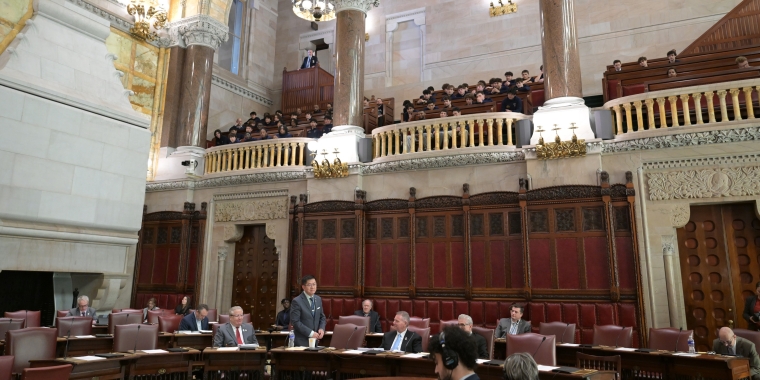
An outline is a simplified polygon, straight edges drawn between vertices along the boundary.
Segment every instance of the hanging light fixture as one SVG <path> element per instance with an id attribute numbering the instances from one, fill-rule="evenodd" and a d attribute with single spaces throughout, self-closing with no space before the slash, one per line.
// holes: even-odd
<path id="1" fill-rule="evenodd" d="M 299 17 L 306 20 L 319 22 L 322 21 L 328 21 L 335 18 L 335 8 L 331 0 L 292 0 L 293 6 L 293 12 Z"/>

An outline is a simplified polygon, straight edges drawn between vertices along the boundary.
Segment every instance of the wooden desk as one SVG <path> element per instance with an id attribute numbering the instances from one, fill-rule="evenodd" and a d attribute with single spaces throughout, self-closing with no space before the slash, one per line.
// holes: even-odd
<path id="1" fill-rule="evenodd" d="M 65 359 L 61 358 L 50 360 L 30 360 L 30 367 L 35 368 L 69 364 L 73 365 L 73 369 L 70 375 L 69 379 L 90 379 L 97 378 L 101 380 L 125 379 L 131 362 L 136 360 L 137 355 L 127 354 L 119 358 L 111 358 L 94 361 L 87 361 L 75 359 L 71 357 Z"/>
<path id="2" fill-rule="evenodd" d="M 113 337 L 79 338 L 73 337 L 69 339 L 68 356 L 81 356 L 102 353 L 108 353 L 112 351 L 113 343 Z M 160 333 L 157 340 L 157 349 L 164 349 L 173 347 L 174 334 L 168 334 Z M 57 338 L 56 355 L 59 357 L 63 357 L 66 350 L 66 338 Z M 204 346 L 200 349 L 207 347 L 208 346 Z"/>
<path id="3" fill-rule="evenodd" d="M 126 354 L 122 357 L 90 361 L 82 360 L 72 357 L 66 359 L 60 358 L 52 360 L 36 360 L 30 361 L 31 367 L 35 368 L 66 364 L 72 364 L 74 367 L 69 379 L 88 379 L 97 378 L 101 380 L 120 379 L 133 379 L 140 376 L 149 376 L 153 379 L 162 379 L 183 380 L 192 378 L 191 371 L 193 361 L 200 355 L 200 351 L 194 350 L 186 352 L 172 352 L 151 354 L 143 353 L 138 350 L 137 354 Z"/>
<path id="4" fill-rule="evenodd" d="M 231 351 L 219 351 L 215 348 L 208 348 L 203 350 L 204 380 L 235 379 L 243 378 L 244 373 L 246 378 L 251 379 L 263 379 L 267 362 L 267 351 L 263 348 L 255 350 Z"/>
<path id="5" fill-rule="evenodd" d="M 213 344 L 213 338 L 211 333 L 201 334 L 189 334 L 177 333 L 173 335 L 172 347 L 193 348 L 201 351 L 208 347 L 211 347 Z"/>

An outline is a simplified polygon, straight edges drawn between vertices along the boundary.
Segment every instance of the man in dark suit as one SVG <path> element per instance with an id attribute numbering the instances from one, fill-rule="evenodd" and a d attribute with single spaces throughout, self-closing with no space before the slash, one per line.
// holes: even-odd
<path id="1" fill-rule="evenodd" d="M 476 345 L 475 341 L 468 336 L 467 333 L 455 326 L 446 326 L 440 334 L 432 338 L 429 345 L 429 350 L 430 354 L 434 355 L 435 371 L 439 379 L 462 380 L 479 380 L 479 376 L 474 371 L 477 362 Z"/>
<path id="2" fill-rule="evenodd" d="M 743 314 L 743 318 L 748 322 L 748 329 L 755 331 L 759 329 L 758 323 L 760 323 L 760 300 L 760 281 L 756 285 L 756 294 L 746 298 L 745 303 Z"/>
<path id="3" fill-rule="evenodd" d="M 379 314 L 375 311 L 371 309 L 373 305 L 371 300 L 367 299 L 362 302 L 362 310 L 356 310 L 354 314 L 360 316 L 370 317 L 370 321 L 369 332 L 374 333 L 382 333 L 382 329 L 381 324 L 379 318 Z"/>
<path id="4" fill-rule="evenodd" d="M 524 306 L 516 304 L 512 304 L 510 311 L 511 318 L 503 318 L 500 320 L 495 333 L 495 338 L 505 338 L 507 334 L 516 335 L 531 332 L 531 326 L 530 322 L 522 320 L 522 318 L 524 311 Z"/>
<path id="5" fill-rule="evenodd" d="M 88 306 L 89 302 L 88 296 L 82 295 L 77 298 L 77 303 L 78 307 L 70 310 L 66 316 L 69 317 L 90 316 L 94 321 L 97 320 L 96 310 Z"/>
<path id="6" fill-rule="evenodd" d="M 312 50 L 308 50 L 307 55 L 304 59 L 302 64 L 300 68 L 302 69 L 314 67 L 317 65 L 318 61 Z"/>
<path id="7" fill-rule="evenodd" d="M 465 314 L 461 314 L 458 318 L 458 322 L 459 328 L 466 332 L 469 336 L 475 340 L 477 347 L 478 358 L 483 359 L 489 359 L 489 351 L 487 346 L 487 342 L 485 338 L 479 334 L 474 334 L 472 331 L 473 325 L 473 321 L 471 317 Z"/>
<path id="8" fill-rule="evenodd" d="M 255 331 L 251 324 L 247 323 L 243 323 L 243 309 L 239 306 L 233 306 L 229 311 L 230 322 L 219 327 L 213 341 L 213 347 L 232 347 L 245 344 L 258 344 L 255 334 Z"/>
<path id="9" fill-rule="evenodd" d="M 303 292 L 291 301 L 290 322 L 293 327 L 295 336 L 295 346 L 307 347 L 309 343 L 309 338 L 315 338 L 318 340 L 323 338 L 326 324 L 326 319 L 322 305 L 321 298 L 315 294 L 317 287 L 317 283 L 315 277 L 311 275 L 306 275 L 301 280 L 301 284 Z"/>
<path id="10" fill-rule="evenodd" d="M 408 313 L 404 311 L 400 311 L 396 313 L 393 323 L 394 331 L 390 331 L 384 334 L 382 344 L 382 348 L 386 351 L 403 351 L 409 353 L 415 353 L 422 352 L 422 339 L 420 335 L 407 329 L 409 324 L 410 318 Z"/>
<path id="11" fill-rule="evenodd" d="M 183 331 L 188 331 L 210 330 L 207 316 L 208 312 L 208 306 L 205 304 L 199 304 L 194 312 L 187 315 L 183 317 L 179 325 L 178 330 Z"/>
<path id="12" fill-rule="evenodd" d="M 719 338 L 714 340 L 713 345 L 713 351 L 718 354 L 740 356 L 748 359 L 751 373 L 751 380 L 760 380 L 760 358 L 756 350 L 755 344 L 748 340 L 740 337 L 737 337 L 731 329 L 727 327 L 722 327 L 719 331 Z"/>

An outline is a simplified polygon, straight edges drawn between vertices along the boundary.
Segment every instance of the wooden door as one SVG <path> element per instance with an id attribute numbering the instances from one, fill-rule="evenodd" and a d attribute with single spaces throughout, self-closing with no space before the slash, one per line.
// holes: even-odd
<path id="1" fill-rule="evenodd" d="M 232 301 L 232 305 L 242 306 L 244 313 L 250 313 L 253 326 L 258 329 L 266 329 L 269 325 L 274 324 L 278 302 L 277 297 L 277 286 L 279 259 L 275 250 L 274 241 L 266 236 L 265 225 L 245 226 L 243 237 L 236 244 L 235 254 L 234 283 Z"/>
<path id="2" fill-rule="evenodd" d="M 724 326 L 746 328 L 746 323 L 741 316 L 744 303 L 743 298 L 753 293 L 754 283 L 760 279 L 755 238 L 760 236 L 760 223 L 754 215 L 754 207 L 750 204 L 730 204 L 691 207 L 690 221 L 677 231 L 683 288 L 686 310 L 687 328 L 693 330 L 698 352 L 712 350 L 712 341 L 717 337 L 716 330 Z"/>

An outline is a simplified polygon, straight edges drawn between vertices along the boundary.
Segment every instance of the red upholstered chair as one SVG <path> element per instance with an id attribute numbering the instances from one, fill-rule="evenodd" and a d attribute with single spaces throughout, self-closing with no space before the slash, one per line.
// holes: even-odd
<path id="1" fill-rule="evenodd" d="M 212 331 L 212 343 L 213 345 L 213 341 L 218 330 L 224 324 L 217 323 L 211 325 Z"/>
<path id="2" fill-rule="evenodd" d="M 159 331 L 161 332 L 172 333 L 178 330 L 180 324 L 183 317 L 182 315 L 162 315 L 164 316 L 159 316 L 158 321 Z"/>
<path id="3" fill-rule="evenodd" d="M 741 337 L 750 341 L 754 343 L 756 347 L 760 347 L 760 332 L 744 329 L 733 329 L 735 335 Z"/>
<path id="4" fill-rule="evenodd" d="M 515 353 L 525 352 L 532 355 L 537 364 L 551 366 L 556 366 L 556 359 L 555 336 L 548 336 L 532 333 L 524 333 L 526 334 L 511 335 L 507 334 L 506 338 L 507 352 L 507 357 Z"/>
<path id="5" fill-rule="evenodd" d="M 430 318 L 424 318 L 414 317 L 410 317 L 410 321 L 409 325 L 412 326 L 420 328 L 429 328 L 430 326 Z"/>
<path id="6" fill-rule="evenodd" d="M 136 324 L 142 323 L 142 311 L 140 310 L 136 312 L 127 312 L 113 313 L 109 314 L 108 319 L 108 330 L 109 334 L 114 334 L 114 327 L 119 325 Z"/>
<path id="7" fill-rule="evenodd" d="M 218 316 L 217 309 L 208 309 L 208 312 L 207 317 L 209 321 L 210 322 L 214 322 L 218 321 Z"/>
<path id="8" fill-rule="evenodd" d="M 38 327 L 28 328 L 8 331 L 6 334 L 5 350 L 5 354 L 14 356 L 13 373 L 21 373 L 24 368 L 29 368 L 29 360 L 34 360 L 55 359 L 56 353 L 57 331 L 54 329 Z"/>
<path id="9" fill-rule="evenodd" d="M 495 329 L 490 329 L 481 327 L 473 326 L 472 331 L 475 335 L 476 334 L 483 336 L 486 340 L 489 355 L 489 359 L 493 359 L 495 333 Z"/>
<path id="10" fill-rule="evenodd" d="M 576 324 L 569 324 L 562 322 L 553 322 L 547 323 L 541 322 L 539 328 L 539 333 L 542 335 L 555 335 L 556 339 L 558 343 L 575 343 L 575 332 Z"/>
<path id="11" fill-rule="evenodd" d="M 21 380 L 68 380 L 74 365 L 67 364 L 67 365 L 33 368 L 27 368 L 23 370 Z"/>
<path id="12" fill-rule="evenodd" d="M 679 329 L 671 328 L 659 328 L 661 329 L 649 328 L 649 349 L 673 351 L 676 350 L 680 352 L 688 352 L 688 337 L 694 332 L 691 330 L 682 330 L 679 334 Z"/>
<path id="13" fill-rule="evenodd" d="M 112 309 L 112 313 L 135 313 L 140 312 L 138 313 L 142 314 L 143 310 L 141 309 L 123 308 L 121 309 Z"/>
<path id="14" fill-rule="evenodd" d="M 19 310 L 21 311 L 9 312 L 5 312 L 4 318 L 21 319 L 26 319 L 24 326 L 24 328 L 33 327 L 40 327 L 40 318 L 41 312 L 37 311 Z"/>
<path id="15" fill-rule="evenodd" d="M 229 323 L 229 315 L 224 314 L 220 314 L 222 315 L 219 315 L 219 324 Z M 251 319 L 250 318 L 250 314 L 244 314 L 243 317 L 243 323 L 250 323 Z"/>
<path id="16" fill-rule="evenodd" d="M 338 325 L 347 324 L 351 324 L 364 327 L 364 334 L 369 333 L 370 317 L 359 316 L 355 315 L 350 315 L 348 316 L 339 316 Z M 335 326 L 337 329 L 337 325 Z M 335 327 L 334 329 L 335 332 Z M 334 335 L 333 338 L 334 340 Z"/>
<path id="17" fill-rule="evenodd" d="M 616 325 L 594 325 L 593 340 L 593 345 L 596 346 L 625 347 L 630 348 L 632 345 L 632 327 L 624 327 Z"/>
<path id="18" fill-rule="evenodd" d="M 117 325 L 114 332 L 113 347 L 113 352 L 127 352 L 135 349 L 142 350 L 156 349 L 158 334 L 158 325 L 138 324 L 131 324 L 127 325 Z"/>
<path id="19" fill-rule="evenodd" d="M 337 349 L 356 349 L 361 346 L 364 340 L 364 331 L 366 331 L 366 327 L 349 323 L 340 323 L 335 325 L 331 341 L 331 346 Z"/>
<path id="20" fill-rule="evenodd" d="M 441 321 L 439 325 L 439 331 L 442 331 L 447 325 L 451 325 L 458 326 L 458 320 L 454 319 L 455 320 L 451 320 Z"/>
<path id="21" fill-rule="evenodd" d="M 57 310 L 56 314 L 57 318 L 66 317 L 68 315 L 69 311 L 70 310 Z"/>
<path id="22" fill-rule="evenodd" d="M 59 337 L 73 336 L 82 335 L 92 335 L 92 323 L 93 319 L 90 317 L 63 317 L 61 318 L 57 318 L 56 325 Z"/>
<path id="23" fill-rule="evenodd" d="M 423 352 L 427 352 L 429 342 L 430 338 L 430 331 L 431 329 L 429 327 L 423 328 L 418 327 L 410 325 L 409 324 L 408 329 L 409 330 L 416 333 L 420 335 L 422 339 L 421 340 L 422 350 Z M 429 323 L 429 318 L 428 321 Z"/>
<path id="24" fill-rule="evenodd" d="M 0 318 L 0 339 L 5 339 L 6 333 L 7 331 L 16 330 L 23 328 L 24 323 L 24 319 L 20 319 Z"/>
<path id="25" fill-rule="evenodd" d="M 7 356 L 0 356 L 0 380 L 11 380 L 13 364 L 14 364 L 14 356 L 5 355 Z"/>

